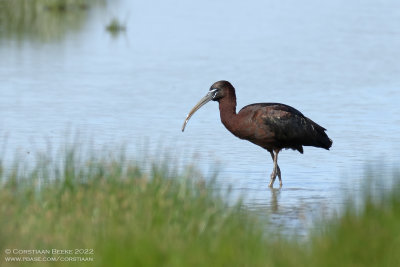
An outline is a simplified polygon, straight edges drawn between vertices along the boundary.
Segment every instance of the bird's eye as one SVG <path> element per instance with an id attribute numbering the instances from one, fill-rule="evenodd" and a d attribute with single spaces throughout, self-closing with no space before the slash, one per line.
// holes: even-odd
<path id="1" fill-rule="evenodd" d="M 215 88 L 214 87 L 211 91 L 212 98 L 215 99 L 217 95 L 218 91 L 219 90 Z"/>

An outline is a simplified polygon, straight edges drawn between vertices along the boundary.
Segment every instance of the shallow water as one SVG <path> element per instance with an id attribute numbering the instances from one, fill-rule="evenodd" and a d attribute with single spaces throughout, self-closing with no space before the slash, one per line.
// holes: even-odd
<path id="1" fill-rule="evenodd" d="M 43 149 L 50 143 L 54 146 L 62 145 L 69 130 L 92 140 L 97 148 L 125 143 L 132 156 L 142 153 L 155 156 L 162 146 L 173 160 L 195 163 L 206 175 L 218 168 L 221 184 L 232 186 L 232 199 L 242 195 L 247 206 L 262 215 L 272 212 L 271 221 L 292 231 L 302 231 L 311 227 L 313 218 L 336 211 L 343 202 L 345 194 L 354 194 L 363 182 L 364 166 L 370 161 L 384 169 L 396 166 L 400 158 L 400 60 L 400 4 L 397 0 L 338 1 L 327 3 L 315 0 L 295 1 L 203 1 L 196 3 L 171 0 L 154 2 L 118 1 L 107 8 L 91 8 L 84 23 L 80 20 L 80 29 L 65 32 L 62 39 L 44 40 L 4 37 L 0 39 L 0 136 L 6 146 L 3 153 L 10 155 L 17 151 L 29 160 L 33 151 Z M 293 106 L 327 129 L 333 145 L 330 151 L 307 147 L 304 154 L 287 150 L 279 154 L 284 186 L 281 190 L 267 188 L 272 162 L 268 152 L 229 133 L 220 122 L 217 103 L 209 103 L 191 118 L 184 133 L 180 130 L 185 117 L 194 104 L 205 94 L 212 83 L 222 79 L 230 80 L 236 88 L 238 107 L 257 102 L 280 102 Z M 104 28 L 114 15 L 126 24 L 126 31 L 113 37 Z"/>

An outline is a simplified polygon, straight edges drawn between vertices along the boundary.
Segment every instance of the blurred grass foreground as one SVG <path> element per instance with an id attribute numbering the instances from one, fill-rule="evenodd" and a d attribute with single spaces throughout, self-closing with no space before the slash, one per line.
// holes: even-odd
<path id="1" fill-rule="evenodd" d="M 338 218 L 325 223 L 322 231 L 311 233 L 307 241 L 288 237 L 269 238 L 266 222 L 258 219 L 240 204 L 228 205 L 224 198 L 224 193 L 214 190 L 214 182 L 202 179 L 198 173 L 191 168 L 179 171 L 166 164 L 153 164 L 151 171 L 144 171 L 141 163 L 126 160 L 123 156 L 91 157 L 85 160 L 76 153 L 74 148 L 66 151 L 61 160 L 41 157 L 33 168 L 28 168 L 0 166 L 0 266 L 70 266 L 79 263 L 85 266 L 381 266 L 400 266 L 400 188 L 394 185 L 392 193 L 376 195 L 365 194 L 363 208 L 355 210 L 350 204 Z M 72 254 L 58 253 L 52 249 L 72 250 Z M 46 257 L 47 261 L 35 261 L 33 257 Z M 14 262 L 16 258 L 26 257 L 25 262 Z M 62 260 L 52 261 L 50 257 L 60 256 Z M 50 252 L 39 254 L 37 250 Z"/>

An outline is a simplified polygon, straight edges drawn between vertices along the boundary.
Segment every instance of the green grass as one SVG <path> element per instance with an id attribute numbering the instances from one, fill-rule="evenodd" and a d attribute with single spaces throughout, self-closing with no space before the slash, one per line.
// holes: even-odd
<path id="1" fill-rule="evenodd" d="M 45 249 L 60 248 L 69 249 L 84 248 L 95 249 L 94 266 L 180 266 L 213 264 L 218 265 L 244 264 L 250 262 L 261 266 L 265 261 L 265 249 L 262 237 L 262 227 L 256 224 L 254 217 L 248 216 L 239 204 L 232 207 L 228 206 L 219 194 L 194 171 L 189 168 L 180 174 L 166 164 L 154 165 L 149 173 L 144 173 L 136 162 L 127 162 L 121 158 L 95 159 L 82 162 L 72 149 L 66 155 L 61 166 L 42 159 L 38 167 L 24 175 L 17 172 L 12 172 L 2 179 L 6 181 L 0 190 L 0 251 L 16 248 L 27 249 Z M 39 262 L 37 266 L 62 265 L 62 263 L 47 263 Z M 29 266 L 36 266 L 30 262 Z"/>
<path id="2" fill-rule="evenodd" d="M 106 30 L 111 34 L 114 36 L 116 36 L 120 33 L 126 30 L 126 26 L 116 18 L 112 18 L 106 27 Z"/>
<path id="3" fill-rule="evenodd" d="M 80 257 L 93 257 L 93 262 L 80 264 L 94 266 L 400 266 L 400 188 L 396 185 L 389 194 L 365 194 L 363 207 L 357 209 L 349 204 L 342 215 L 323 223 L 323 231 L 311 233 L 309 239 L 301 241 L 285 237 L 270 239 L 265 226 L 266 222 L 258 219 L 240 204 L 228 205 L 224 199 L 224 192 L 217 192 L 212 181 L 206 181 L 192 167 L 180 172 L 165 163 L 153 164 L 151 171 L 144 171 L 141 163 L 126 160 L 122 157 L 81 157 L 71 148 L 60 161 L 42 156 L 35 168 L 25 169 L 16 167 L 10 170 L 0 165 L 0 266 L 21 266 L 21 263 L 5 263 L 6 249 L 93 249 L 94 253 Z M 60 262 L 25 262 L 25 266 L 70 266 L 78 263 Z"/>
<path id="4" fill-rule="evenodd" d="M 400 183 L 400 173 L 392 175 L 395 181 L 390 190 L 386 190 L 382 187 L 377 190 L 373 190 L 373 186 L 364 188 L 362 206 L 361 208 L 356 208 L 354 204 L 348 203 L 344 212 L 337 218 L 325 223 L 324 230 L 318 234 L 314 234 L 311 241 L 310 262 L 314 266 L 400 266 Z M 366 183 L 381 181 L 378 183 L 383 183 L 381 175 L 370 176 L 366 175 Z"/>
<path id="5" fill-rule="evenodd" d="M 0 0 L 0 41 L 3 39 L 8 39 L 20 41 L 25 40 L 29 40 L 41 42 L 58 41 L 63 39 L 68 33 L 80 31 L 85 24 L 89 16 L 89 10 L 95 7 L 101 7 L 106 5 L 106 0 Z"/>

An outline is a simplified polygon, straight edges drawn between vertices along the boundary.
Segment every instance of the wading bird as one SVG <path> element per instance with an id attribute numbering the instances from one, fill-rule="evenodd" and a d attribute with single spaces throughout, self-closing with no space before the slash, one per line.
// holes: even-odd
<path id="1" fill-rule="evenodd" d="M 273 187 L 276 177 L 279 176 L 280 186 L 282 186 L 281 172 L 277 162 L 278 160 L 278 153 L 283 149 L 293 149 L 303 153 L 303 146 L 309 146 L 320 147 L 329 150 L 332 144 L 332 140 L 325 134 L 326 129 L 306 117 L 300 112 L 294 108 L 284 104 L 276 103 L 260 103 L 248 105 L 244 107 L 236 114 L 236 97 L 234 87 L 227 81 L 218 81 L 211 86 L 208 93 L 194 106 L 187 116 L 182 128 L 182 133 L 187 123 L 193 114 L 204 105 L 211 100 L 218 101 L 221 121 L 228 130 L 238 138 L 247 140 L 269 151 L 274 164 L 269 187 Z"/>

